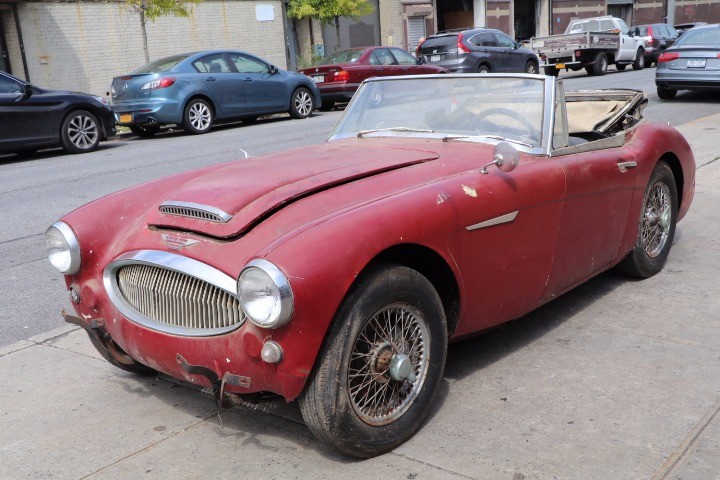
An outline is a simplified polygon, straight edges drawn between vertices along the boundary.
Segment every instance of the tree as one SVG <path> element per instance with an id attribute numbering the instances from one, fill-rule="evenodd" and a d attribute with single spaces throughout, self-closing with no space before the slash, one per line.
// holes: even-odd
<path id="1" fill-rule="evenodd" d="M 348 16 L 356 20 L 362 16 L 368 15 L 373 12 L 373 8 L 368 2 L 368 0 L 289 0 L 287 13 L 289 18 L 300 19 L 318 19 L 324 26 L 334 21 L 336 32 L 336 48 L 340 48 L 340 34 L 339 17 L 344 16 Z M 312 36 L 312 25 L 310 30 Z"/>
<path id="2" fill-rule="evenodd" d="M 149 60 L 149 54 L 147 40 L 146 24 L 148 20 L 153 21 L 162 16 L 189 17 L 190 11 L 188 4 L 200 3 L 202 0 L 126 0 L 126 2 L 140 17 L 144 51 L 146 64 Z"/>

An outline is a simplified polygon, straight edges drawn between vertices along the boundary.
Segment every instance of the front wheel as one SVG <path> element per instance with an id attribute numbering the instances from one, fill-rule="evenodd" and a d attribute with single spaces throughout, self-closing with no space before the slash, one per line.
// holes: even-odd
<path id="1" fill-rule="evenodd" d="M 298 119 L 308 118 L 314 109 L 314 100 L 310 91 L 304 87 L 300 87 L 294 91 L 291 100 L 289 114 L 290 112 L 291 117 Z"/>
<path id="2" fill-rule="evenodd" d="M 619 265 L 622 271 L 631 276 L 639 278 L 647 278 L 656 274 L 663 268 L 671 248 L 675 232 L 678 207 L 678 195 L 674 176 L 671 169 L 666 163 L 661 161 L 657 165 L 652 173 L 644 195 L 641 213 L 639 221 L 637 238 L 635 246 Z"/>
<path id="3" fill-rule="evenodd" d="M 640 70 L 644 68 L 645 64 L 645 59 L 644 52 L 642 49 L 638 49 L 637 54 L 636 52 L 636 57 L 631 67 L 635 70 Z"/>
<path id="4" fill-rule="evenodd" d="M 207 133 L 212 127 L 214 119 L 213 111 L 208 102 L 199 98 L 197 98 L 190 101 L 187 105 L 184 112 L 182 125 L 186 132 L 193 134 L 200 134 Z"/>
<path id="5" fill-rule="evenodd" d="M 426 418 L 443 374 L 447 349 L 447 327 L 441 300 L 430 282 L 418 272 L 404 266 L 387 265 L 374 269 L 357 283 L 339 308 L 308 384 L 300 397 L 301 412 L 308 427 L 320 440 L 350 456 L 367 458 L 387 452 L 407 440 Z"/>
<path id="6" fill-rule="evenodd" d="M 100 130 L 97 119 L 95 115 L 85 110 L 77 110 L 68 114 L 61 125 L 61 144 L 64 150 L 70 153 L 86 153 L 96 149 L 100 141 Z"/>

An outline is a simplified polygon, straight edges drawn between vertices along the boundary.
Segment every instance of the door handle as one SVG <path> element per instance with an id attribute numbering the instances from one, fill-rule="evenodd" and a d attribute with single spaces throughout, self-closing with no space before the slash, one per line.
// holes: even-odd
<path id="1" fill-rule="evenodd" d="M 205 79 L 208 82 L 215 82 L 216 80 L 216 78 L 214 77 L 209 77 Z"/>
<path id="2" fill-rule="evenodd" d="M 624 173 L 625 172 L 630 168 L 634 168 L 638 166 L 636 161 L 625 161 L 619 160 L 617 164 L 619 171 Z"/>
<path id="3" fill-rule="evenodd" d="M 243 81 L 247 82 L 251 82 L 254 80 L 252 79 L 253 78 L 247 77 L 243 79 Z"/>

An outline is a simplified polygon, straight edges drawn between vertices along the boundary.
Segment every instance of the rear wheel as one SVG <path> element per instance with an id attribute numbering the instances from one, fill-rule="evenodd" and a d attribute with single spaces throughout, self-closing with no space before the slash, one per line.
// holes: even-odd
<path id="1" fill-rule="evenodd" d="M 537 74 L 538 72 L 538 66 L 534 61 L 530 60 L 526 63 L 525 68 L 525 73 L 530 74 Z"/>
<path id="2" fill-rule="evenodd" d="M 642 49 L 638 49 L 635 60 L 632 65 L 633 70 L 640 70 L 644 68 L 645 64 L 645 59 L 644 52 Z"/>
<path id="3" fill-rule="evenodd" d="M 544 67 L 544 71 L 545 75 L 549 76 L 553 76 L 555 77 L 559 76 L 559 71 L 557 68 L 553 67 Z"/>
<path id="4" fill-rule="evenodd" d="M 486 74 L 491 72 L 491 71 L 488 65 L 484 64 L 480 64 L 477 69 L 477 73 Z"/>
<path id="5" fill-rule="evenodd" d="M 334 107 L 335 103 L 334 101 L 323 101 L 319 109 L 319 110 L 324 111 L 330 111 Z"/>
<path id="6" fill-rule="evenodd" d="M 298 119 L 308 118 L 314 109 L 314 100 L 310 91 L 304 87 L 300 87 L 294 91 L 291 100 L 289 114 L 290 112 L 291 117 Z"/>
<path id="7" fill-rule="evenodd" d="M 428 415 L 432 400 L 442 378 L 447 348 L 446 322 L 440 298 L 430 282 L 418 272 L 403 266 L 386 265 L 375 269 L 359 281 L 346 298 L 337 313 L 312 375 L 300 399 L 301 412 L 308 427 L 319 439 L 348 455 L 366 458 L 381 454 L 394 448 L 410 437 Z"/>
<path id="8" fill-rule="evenodd" d="M 657 94 L 660 99 L 673 99 L 676 95 L 677 94 L 677 90 L 673 89 L 669 89 L 658 86 L 657 89 Z"/>
<path id="9" fill-rule="evenodd" d="M 589 75 L 595 75 L 600 76 L 604 75 L 607 71 L 608 63 L 607 55 L 603 52 L 599 52 L 595 58 L 594 63 L 590 66 L 585 68 Z"/>
<path id="10" fill-rule="evenodd" d="M 678 208 L 678 195 L 674 176 L 669 166 L 664 162 L 660 161 L 653 171 L 645 191 L 639 222 L 637 240 L 633 249 L 620 264 L 620 269 L 627 274 L 639 278 L 647 278 L 661 271 L 665 263 L 672 245 L 675 231 Z"/>
<path id="11" fill-rule="evenodd" d="M 133 134 L 140 137 L 147 138 L 151 137 L 158 133 L 160 129 L 160 125 L 156 124 L 149 124 L 145 125 L 134 125 L 128 126 Z"/>
<path id="12" fill-rule="evenodd" d="M 86 153 L 96 149 L 100 141 L 100 130 L 97 119 L 93 114 L 85 110 L 76 110 L 68 114 L 64 120 L 61 127 L 61 144 L 64 150 L 70 153 Z"/>
<path id="13" fill-rule="evenodd" d="M 183 118 L 183 127 L 188 133 L 197 134 L 207 133 L 212 127 L 214 119 L 212 109 L 207 101 L 197 98 L 190 101 L 186 106 Z"/>

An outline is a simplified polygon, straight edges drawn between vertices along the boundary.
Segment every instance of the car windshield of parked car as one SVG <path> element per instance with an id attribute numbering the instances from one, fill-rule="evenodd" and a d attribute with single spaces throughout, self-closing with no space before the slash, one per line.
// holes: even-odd
<path id="1" fill-rule="evenodd" d="M 681 46 L 694 45 L 720 45 L 720 28 L 707 29 L 693 29 L 689 30 L 681 37 L 677 41 L 675 45 Z"/>
<path id="2" fill-rule="evenodd" d="M 428 78 L 385 79 L 367 82 L 362 85 L 340 119 L 330 138 L 334 139 L 356 136 L 363 138 L 382 136 L 419 136 L 446 140 L 476 141 L 494 143 L 500 140 L 506 140 L 528 147 L 540 147 L 542 142 L 544 99 L 544 81 L 539 78 L 510 76 L 442 76 Z"/>
<path id="3" fill-rule="evenodd" d="M 170 70 L 180 62 L 188 57 L 188 55 L 175 55 L 177 56 L 168 57 L 151 62 L 139 68 L 132 73 L 134 74 L 148 74 L 165 72 Z"/>
<path id="4" fill-rule="evenodd" d="M 365 50 L 342 50 L 334 53 L 328 56 L 323 60 L 322 64 L 327 65 L 331 64 L 350 63 L 355 63 L 361 57 Z"/>

